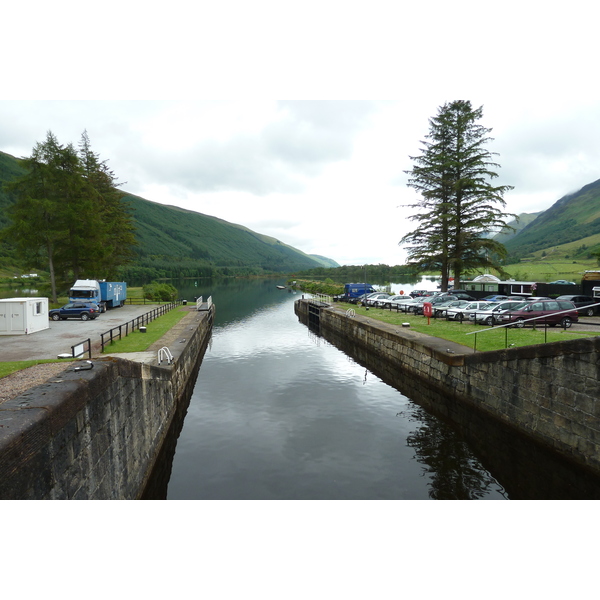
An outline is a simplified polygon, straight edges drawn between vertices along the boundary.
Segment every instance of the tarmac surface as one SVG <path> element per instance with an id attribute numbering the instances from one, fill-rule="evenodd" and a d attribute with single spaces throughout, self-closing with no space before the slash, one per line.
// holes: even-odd
<path id="1" fill-rule="evenodd" d="M 110 310 L 101 314 L 94 320 L 82 321 L 78 319 L 71 319 L 56 322 L 49 320 L 49 329 L 25 335 L 0 336 L 0 362 L 11 361 L 49 359 L 55 359 L 61 354 L 72 354 L 72 346 L 80 344 L 89 338 L 92 344 L 94 357 L 99 354 L 100 335 L 117 326 L 122 325 L 136 318 L 153 310 L 154 305 L 128 305 Z"/>

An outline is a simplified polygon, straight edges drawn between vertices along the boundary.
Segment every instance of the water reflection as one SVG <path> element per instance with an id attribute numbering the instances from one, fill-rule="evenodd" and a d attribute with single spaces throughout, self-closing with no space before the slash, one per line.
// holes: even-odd
<path id="1" fill-rule="evenodd" d="M 427 465 L 427 471 L 432 474 L 431 498 L 461 498 L 486 497 L 493 489 L 504 497 L 514 499 L 600 499 L 600 479 L 586 469 L 536 443 L 471 406 L 455 401 L 422 381 L 400 370 L 394 365 L 380 361 L 363 348 L 341 337 L 335 332 L 322 329 L 320 334 L 384 381 L 413 400 L 410 412 L 398 415 L 422 423 L 406 441 L 417 450 L 417 460 Z M 446 469 L 453 469 L 456 464 L 456 471 L 445 473 Z"/>
<path id="2" fill-rule="evenodd" d="M 480 462 L 473 454 L 465 441 L 461 439 L 457 432 L 442 424 L 440 420 L 427 413 L 422 407 L 411 405 L 407 412 L 398 414 L 418 424 L 417 428 L 407 439 L 408 445 L 415 450 L 416 460 L 425 466 L 425 471 L 431 474 L 431 482 L 428 496 L 433 499 L 481 499 L 486 497 L 492 490 L 507 498 L 506 493 L 494 478 L 488 473 Z"/>
<path id="3" fill-rule="evenodd" d="M 418 411 L 409 399 L 340 350 L 299 323 L 293 312 L 294 297 L 276 290 L 272 281 L 262 289 L 262 304 L 250 288 L 248 296 L 256 301 L 244 302 L 247 295 L 237 288 L 235 301 L 221 289 L 212 296 L 218 305 L 211 349 L 205 355 L 177 446 L 168 493 L 168 498 L 207 499 L 371 499 L 504 498 L 503 490 L 477 461 L 466 442 L 435 417 Z"/>

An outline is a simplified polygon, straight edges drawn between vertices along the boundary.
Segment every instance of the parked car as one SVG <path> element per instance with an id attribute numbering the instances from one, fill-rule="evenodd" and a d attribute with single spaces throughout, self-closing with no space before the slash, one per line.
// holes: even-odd
<path id="1" fill-rule="evenodd" d="M 348 302 L 355 304 L 356 304 L 360 303 L 364 305 L 368 299 L 370 297 L 380 292 L 370 292 L 372 293 L 363 294 L 359 296 L 355 297 L 350 297 L 348 298 Z"/>
<path id="2" fill-rule="evenodd" d="M 396 308 L 404 312 L 412 312 L 411 308 L 418 304 L 420 300 L 427 301 L 427 297 L 418 297 L 412 298 L 409 296 L 404 296 L 404 300 L 398 300 L 390 301 L 392 308 Z"/>
<path id="3" fill-rule="evenodd" d="M 423 314 L 423 304 L 426 302 L 430 302 L 434 308 L 438 305 L 453 300 L 457 300 L 459 299 L 455 296 L 444 293 L 431 297 L 423 297 L 419 298 L 420 302 L 416 303 L 411 309 L 414 314 Z"/>
<path id="4" fill-rule="evenodd" d="M 600 307 L 598 306 L 589 306 L 600 302 L 600 298 L 595 299 L 589 296 L 575 295 L 562 295 L 557 298 L 557 301 L 571 301 L 579 311 L 577 313 L 588 316 L 592 316 L 597 313 Z"/>
<path id="5" fill-rule="evenodd" d="M 481 299 L 485 301 L 495 302 L 504 301 L 509 299 L 509 296 L 495 294 L 497 295 L 490 295 L 483 298 Z"/>
<path id="6" fill-rule="evenodd" d="M 401 304 L 408 302 L 413 302 L 413 300 L 410 296 L 406 295 L 393 295 L 384 300 L 384 302 L 379 304 L 385 308 L 395 307 Z"/>
<path id="7" fill-rule="evenodd" d="M 557 281 L 549 282 L 550 285 L 558 284 L 559 285 L 576 285 L 576 283 L 571 281 L 563 280 L 555 280 Z"/>
<path id="8" fill-rule="evenodd" d="M 381 306 L 387 300 L 391 297 L 389 293 L 375 293 L 367 296 L 366 300 L 362 303 L 365 304 L 365 303 L 369 306 Z"/>
<path id="9" fill-rule="evenodd" d="M 501 315 L 502 323 L 513 323 L 515 327 L 521 328 L 525 326 L 526 322 L 531 319 L 537 319 L 534 321 L 530 321 L 530 324 L 547 324 L 552 327 L 559 324 L 564 328 L 570 327 L 572 323 L 578 321 L 578 315 L 577 310 L 572 302 L 563 300 L 551 300 L 541 301 L 537 300 L 532 302 L 526 302 Z"/>
<path id="10" fill-rule="evenodd" d="M 466 304 L 465 306 L 457 308 L 449 308 L 446 312 L 446 320 L 454 320 L 461 321 L 469 317 L 470 313 L 479 310 L 486 310 L 496 305 L 493 303 L 482 301 L 474 301 Z"/>
<path id="11" fill-rule="evenodd" d="M 405 308 L 406 306 L 405 312 L 411 312 L 415 314 L 422 314 L 422 306 L 424 302 L 431 302 L 432 297 L 428 296 L 422 296 L 415 298 L 414 302 L 405 304 Z"/>
<path id="12" fill-rule="evenodd" d="M 49 318 L 54 321 L 65 320 L 71 318 L 78 318 L 84 321 L 97 318 L 100 313 L 100 311 L 97 305 L 93 303 L 83 302 L 71 302 L 57 309 L 53 309 L 49 311 Z"/>
<path id="13" fill-rule="evenodd" d="M 433 313 L 434 317 L 445 317 L 448 309 L 459 308 L 464 307 L 470 303 L 466 300 L 447 300 L 447 301 L 437 304 L 433 306 Z"/>
<path id="14" fill-rule="evenodd" d="M 501 322 L 501 314 L 507 312 L 524 303 L 522 300 L 509 300 L 500 302 L 491 308 L 477 311 L 474 312 L 469 315 L 469 319 L 474 322 L 492 326 Z"/>

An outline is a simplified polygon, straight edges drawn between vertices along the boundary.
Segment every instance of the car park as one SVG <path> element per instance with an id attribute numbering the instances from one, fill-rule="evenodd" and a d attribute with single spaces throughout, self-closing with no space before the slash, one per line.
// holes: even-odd
<path id="1" fill-rule="evenodd" d="M 51 320 L 56 321 L 65 320 L 71 318 L 78 318 L 84 321 L 97 318 L 100 313 L 100 311 L 97 305 L 93 303 L 83 302 L 70 302 L 59 308 L 50 310 L 48 314 Z"/>
<path id="2" fill-rule="evenodd" d="M 557 301 L 569 301 L 573 303 L 577 309 L 579 314 L 588 316 L 592 316 L 598 312 L 599 312 L 600 306 L 589 306 L 600 303 L 600 298 L 595 299 L 589 296 L 577 295 L 562 295 L 557 298 Z"/>
<path id="3" fill-rule="evenodd" d="M 509 300 L 500 302 L 491 308 L 486 309 L 473 312 L 469 315 L 469 319 L 474 322 L 484 324 L 491 327 L 501 322 L 501 314 L 507 312 L 524 303 L 522 300 Z"/>
<path id="4" fill-rule="evenodd" d="M 564 328 L 570 327 L 573 322 L 578 322 L 578 314 L 577 310 L 572 302 L 564 300 L 536 300 L 532 302 L 525 302 L 520 305 L 501 315 L 502 322 L 508 324 L 512 324 L 516 327 L 522 328 L 527 324 L 537 324 L 548 325 L 553 327 L 559 324 Z"/>

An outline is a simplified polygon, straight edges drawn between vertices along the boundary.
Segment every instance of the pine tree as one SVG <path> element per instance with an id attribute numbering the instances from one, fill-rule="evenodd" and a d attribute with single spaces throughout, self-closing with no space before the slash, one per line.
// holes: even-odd
<path id="1" fill-rule="evenodd" d="M 514 215 L 503 213 L 498 206 L 505 207 L 503 196 L 512 186 L 494 186 L 489 182 L 498 176 L 495 171 L 500 165 L 492 161 L 494 154 L 484 147 L 492 139 L 487 136 L 491 130 L 477 123 L 482 115 L 482 107 L 473 110 L 469 101 L 454 101 L 439 108 L 436 116 L 429 121 L 430 127 L 419 156 L 410 157 L 414 164 L 413 169 L 405 172 L 410 176 L 407 184 L 420 194 L 419 200 L 408 207 L 418 210 L 408 218 L 419 223 L 417 228 L 402 238 L 400 244 L 406 244 L 410 264 L 423 269 L 436 269 L 442 272 L 442 290 L 447 290 L 449 277 L 453 273 L 455 286 L 459 286 L 462 275 L 469 270 L 484 267 L 503 271 L 498 260 L 507 254 L 503 245 L 484 235 L 489 232 L 506 229 L 506 218 Z"/>
<path id="2" fill-rule="evenodd" d="M 93 152 L 87 131 L 84 131 L 79 144 L 79 155 L 82 163 L 85 178 L 93 191 L 93 196 L 100 222 L 99 233 L 101 238 L 98 248 L 99 253 L 96 268 L 105 278 L 114 278 L 119 267 L 128 263 L 134 257 L 133 248 L 137 243 L 135 236 L 135 228 L 131 211 L 122 199 L 123 193 L 118 189 L 122 184 L 118 183 L 115 174 L 108 166 L 106 161 L 101 161 L 98 154 Z"/>
<path id="3" fill-rule="evenodd" d="M 2 232 L 3 239 L 10 239 L 17 249 L 19 256 L 30 264 L 36 264 L 45 259 L 50 272 L 52 301 L 57 302 L 57 281 L 62 283 L 85 276 L 92 278 L 106 278 L 114 276 L 117 268 L 129 260 L 135 240 L 132 218 L 127 208 L 122 202 L 114 174 L 91 150 L 87 133 L 83 135 L 79 154 L 71 144 L 64 146 L 59 143 L 53 133 L 49 131 L 44 142 L 35 144 L 31 157 L 22 159 L 26 174 L 9 184 L 9 191 L 13 192 L 16 200 L 10 211 L 11 225 Z"/>
<path id="4" fill-rule="evenodd" d="M 8 189 L 16 194 L 17 200 L 9 212 L 12 224 L 2 232 L 5 239 L 11 239 L 15 245 L 20 256 L 25 259 L 33 262 L 36 257 L 45 256 L 48 262 L 51 284 L 52 301 L 57 301 L 56 278 L 56 249 L 66 243 L 66 229 L 64 223 L 64 205 L 62 201 L 61 178 L 57 168 L 61 161 L 60 156 L 64 149 L 58 142 L 55 136 L 49 131 L 44 143 L 36 143 L 31 156 L 22 160 L 22 164 L 27 171 L 26 175 L 9 184 Z"/>

